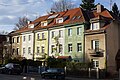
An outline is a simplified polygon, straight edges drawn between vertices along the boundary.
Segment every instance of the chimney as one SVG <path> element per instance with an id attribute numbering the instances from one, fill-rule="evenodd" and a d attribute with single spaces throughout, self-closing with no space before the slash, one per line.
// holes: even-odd
<path id="1" fill-rule="evenodd" d="M 99 3 L 97 5 L 97 13 L 103 12 L 102 11 L 104 8 L 104 6 Z"/>

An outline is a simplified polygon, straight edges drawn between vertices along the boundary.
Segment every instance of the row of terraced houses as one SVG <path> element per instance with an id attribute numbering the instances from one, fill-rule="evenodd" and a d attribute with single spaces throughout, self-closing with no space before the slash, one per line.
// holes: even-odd
<path id="1" fill-rule="evenodd" d="M 105 8 L 104 7 L 103 5 L 99 4 L 91 11 L 86 11 L 81 8 L 77 8 L 69 10 L 63 12 L 53 13 L 55 12 L 48 14 L 50 15 L 41 16 L 35 20 L 33 21 L 29 21 L 27 25 L 19 30 L 9 33 L 12 37 L 12 56 L 16 57 L 18 56 L 23 57 L 27 59 L 32 59 L 41 61 L 45 61 L 46 57 L 51 56 L 53 56 L 57 58 L 70 58 L 75 62 L 93 62 L 93 66 L 96 68 L 102 69 L 106 69 L 111 72 L 115 71 L 116 67 L 116 63 L 115 58 L 117 53 L 120 48 L 120 22 L 118 18 L 111 12 Z"/>

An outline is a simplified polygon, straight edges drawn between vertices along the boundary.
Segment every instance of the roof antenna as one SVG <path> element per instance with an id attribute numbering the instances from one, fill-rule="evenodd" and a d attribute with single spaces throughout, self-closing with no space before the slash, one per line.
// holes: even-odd
<path id="1" fill-rule="evenodd" d="M 113 1 L 111 0 L 110 1 L 110 10 L 112 10 L 112 5 Z"/>

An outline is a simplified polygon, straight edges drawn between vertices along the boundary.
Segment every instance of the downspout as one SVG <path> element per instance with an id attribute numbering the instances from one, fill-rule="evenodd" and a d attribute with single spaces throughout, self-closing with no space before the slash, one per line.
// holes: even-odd
<path id="1" fill-rule="evenodd" d="M 49 45 L 50 33 L 49 29 L 47 29 L 48 31 L 48 52 L 47 57 L 48 57 L 50 53 L 49 49 Z"/>
<path id="2" fill-rule="evenodd" d="M 35 32 L 33 30 L 33 60 L 34 62 L 35 52 Z"/>
<path id="3" fill-rule="evenodd" d="M 105 69 L 107 73 L 107 62 L 108 58 L 107 47 L 107 34 L 108 33 L 104 32 L 105 36 L 105 49 L 106 47 L 105 54 L 106 54 L 105 57 Z"/>

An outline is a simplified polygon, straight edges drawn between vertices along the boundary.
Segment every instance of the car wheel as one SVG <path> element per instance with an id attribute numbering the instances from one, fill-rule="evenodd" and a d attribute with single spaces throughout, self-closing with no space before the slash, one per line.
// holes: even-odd
<path id="1" fill-rule="evenodd" d="M 12 73 L 11 69 L 10 71 L 9 69 L 8 74 L 11 75 Z"/>
<path id="2" fill-rule="evenodd" d="M 45 75 L 41 75 L 42 78 L 45 78 Z"/>

